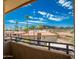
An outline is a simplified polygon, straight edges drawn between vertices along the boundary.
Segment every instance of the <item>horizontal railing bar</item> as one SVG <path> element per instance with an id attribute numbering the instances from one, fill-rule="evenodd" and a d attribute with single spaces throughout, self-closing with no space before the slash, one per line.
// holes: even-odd
<path id="1" fill-rule="evenodd" d="M 68 49 L 59 47 L 50 46 L 50 48 L 52 48 L 58 50 L 65 50 L 66 51 Z M 74 50 L 70 49 L 69 48 L 68 51 L 70 51 L 74 52 Z"/>
<path id="2" fill-rule="evenodd" d="M 33 43 L 23 41 L 19 41 L 21 42 L 31 44 L 39 46 L 48 47 L 49 47 L 49 46 L 38 44 L 40 45 Z"/>
<path id="3" fill-rule="evenodd" d="M 10 39 L 14 41 L 15 40 L 17 42 L 22 42 L 34 45 L 39 46 L 48 47 L 49 51 L 51 49 L 49 48 L 57 50 L 65 51 L 69 53 L 69 51 L 75 52 L 74 51 L 73 49 L 69 49 L 69 46 L 75 46 L 72 44 L 63 43 L 55 42 L 46 41 L 38 40 L 31 39 L 27 39 L 20 37 L 15 37 L 9 36 L 12 38 Z M 55 47 L 55 46 L 40 44 L 42 43 L 55 44 L 59 44 L 67 46 L 65 47 L 67 48 Z M 35 43 L 30 43 L 32 42 L 37 42 Z M 25 42 L 27 41 L 31 41 L 29 42 Z M 24 40 L 26 41 L 22 41 L 23 40 Z M 68 49 L 67 47 L 68 45 Z"/>
<path id="4" fill-rule="evenodd" d="M 74 46 L 73 44 L 64 43 L 56 42 L 45 41 L 41 41 L 40 39 L 40 42 L 52 43 L 57 44 L 67 45 Z M 33 41 L 37 41 L 39 40 L 27 39 L 21 37 L 17 37 L 17 38 L 25 40 Z M 15 38 L 16 38 L 16 37 L 15 36 Z"/>
<path id="5" fill-rule="evenodd" d="M 66 51 L 67 49 L 65 48 L 58 47 L 50 46 L 50 48 L 52 48 L 56 50 Z M 28 43 L 28 44 L 37 45 L 38 46 L 49 47 L 49 46 L 38 44 L 27 42 L 19 40 L 19 42 Z M 68 49 L 68 51 L 70 51 L 74 52 L 74 50 L 70 49 Z"/>
<path id="6" fill-rule="evenodd" d="M 41 42 L 50 43 L 59 44 L 66 45 L 75 46 L 72 44 L 62 43 L 56 42 L 44 41 L 39 40 L 40 43 Z M 38 40 L 28 39 L 22 38 L 18 38 L 20 39 L 32 41 L 38 41 Z"/>

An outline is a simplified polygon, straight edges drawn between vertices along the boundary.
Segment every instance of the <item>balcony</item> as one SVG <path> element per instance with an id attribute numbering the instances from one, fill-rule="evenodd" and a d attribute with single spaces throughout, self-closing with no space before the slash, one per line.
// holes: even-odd
<path id="1" fill-rule="evenodd" d="M 6 39 L 4 42 L 4 59 L 7 59 L 5 58 L 10 59 L 72 59 L 71 56 L 70 51 L 73 52 L 74 52 L 74 50 L 69 48 L 70 46 L 74 46 L 70 44 L 60 43 L 54 42 L 44 41 L 40 41 L 36 40 L 26 39 L 19 37 L 15 37 L 15 40 L 12 36 L 11 39 Z M 65 48 L 57 47 L 56 44 L 61 45 L 63 45 L 67 47 Z M 53 44 L 53 46 L 50 45 Z"/>
<path id="2" fill-rule="evenodd" d="M 16 33 L 16 34 L 11 33 L 13 31 L 8 32 L 8 36 L 7 34 L 6 37 L 4 32 L 4 57 L 2 58 L 7 59 L 73 59 L 74 57 L 73 58 L 74 54 L 74 45 L 66 43 L 58 43 L 57 40 L 58 39 L 57 36 L 61 38 L 62 37 L 64 39 L 68 39 L 68 37 L 72 37 L 72 35 L 68 34 L 70 35 L 63 33 L 59 33 L 59 35 L 56 34 L 58 33 L 53 32 L 55 33 L 50 33 L 53 31 L 49 32 L 51 31 L 47 32 L 46 30 L 49 30 L 47 29 L 43 31 L 41 33 L 41 30 L 38 36 L 37 35 L 38 31 L 34 30 L 36 31 L 35 32 L 31 31 L 22 35 L 22 34 L 18 32 L 18 33 L 15 31 Z M 10 12 L 20 7 L 28 4 L 36 0 L 15 0 L 9 1 L 11 0 L 6 0 L 4 1 L 5 7 L 5 14 Z M 42 38 L 41 39 L 43 40 L 36 40 L 38 39 Z M 26 39 L 27 36 L 27 38 L 30 37 L 30 39 Z M 43 34 L 41 36 L 40 34 L 40 33 Z M 20 37 L 19 35 L 15 35 L 18 34 L 20 34 Z M 58 31 L 60 31 L 59 28 Z M 27 24 L 28 26 L 28 21 Z M 64 37 L 67 36 L 66 38 Z M 28 35 L 29 34 L 31 35 Z M 60 35 L 62 36 L 59 36 Z"/>

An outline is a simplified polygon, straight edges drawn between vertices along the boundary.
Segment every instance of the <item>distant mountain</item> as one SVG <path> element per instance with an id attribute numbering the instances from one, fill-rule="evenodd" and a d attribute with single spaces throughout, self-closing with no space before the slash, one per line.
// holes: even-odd
<path id="1" fill-rule="evenodd" d="M 63 29 L 73 29 L 75 27 L 60 27 L 54 26 L 46 25 L 42 25 L 44 29 L 45 28 L 50 28 L 54 29 L 58 28 Z"/>
<path id="2" fill-rule="evenodd" d="M 44 28 L 56 28 L 56 26 L 55 26 L 43 25 Z"/>

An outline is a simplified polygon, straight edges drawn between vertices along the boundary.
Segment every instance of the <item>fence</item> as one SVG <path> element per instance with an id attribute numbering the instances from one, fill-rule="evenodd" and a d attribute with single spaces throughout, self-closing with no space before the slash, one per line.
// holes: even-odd
<path id="1" fill-rule="evenodd" d="M 48 47 L 48 50 L 55 49 L 56 50 L 65 51 L 67 55 L 68 53 L 69 55 L 70 50 L 72 52 L 74 52 L 74 49 L 70 49 L 69 47 L 71 46 L 74 47 L 74 45 L 72 44 L 63 43 L 55 42 L 45 41 L 39 40 L 27 39 L 20 37 L 22 36 L 18 37 L 20 36 L 12 37 L 10 34 L 11 40 L 18 42 L 20 42 L 27 43 L 33 45 L 45 47 Z M 54 46 L 52 45 L 51 47 L 51 43 L 52 44 L 64 45 L 66 48 Z M 16 39 L 13 39 L 14 38 Z"/>

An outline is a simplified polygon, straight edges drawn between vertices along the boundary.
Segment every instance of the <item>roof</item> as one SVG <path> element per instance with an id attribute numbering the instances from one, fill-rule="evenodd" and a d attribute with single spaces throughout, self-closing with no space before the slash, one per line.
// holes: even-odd
<path id="1" fill-rule="evenodd" d="M 7 13 L 20 7 L 28 4 L 35 1 L 36 0 L 4 0 L 4 6 L 5 4 L 4 9 L 4 13 Z"/>

